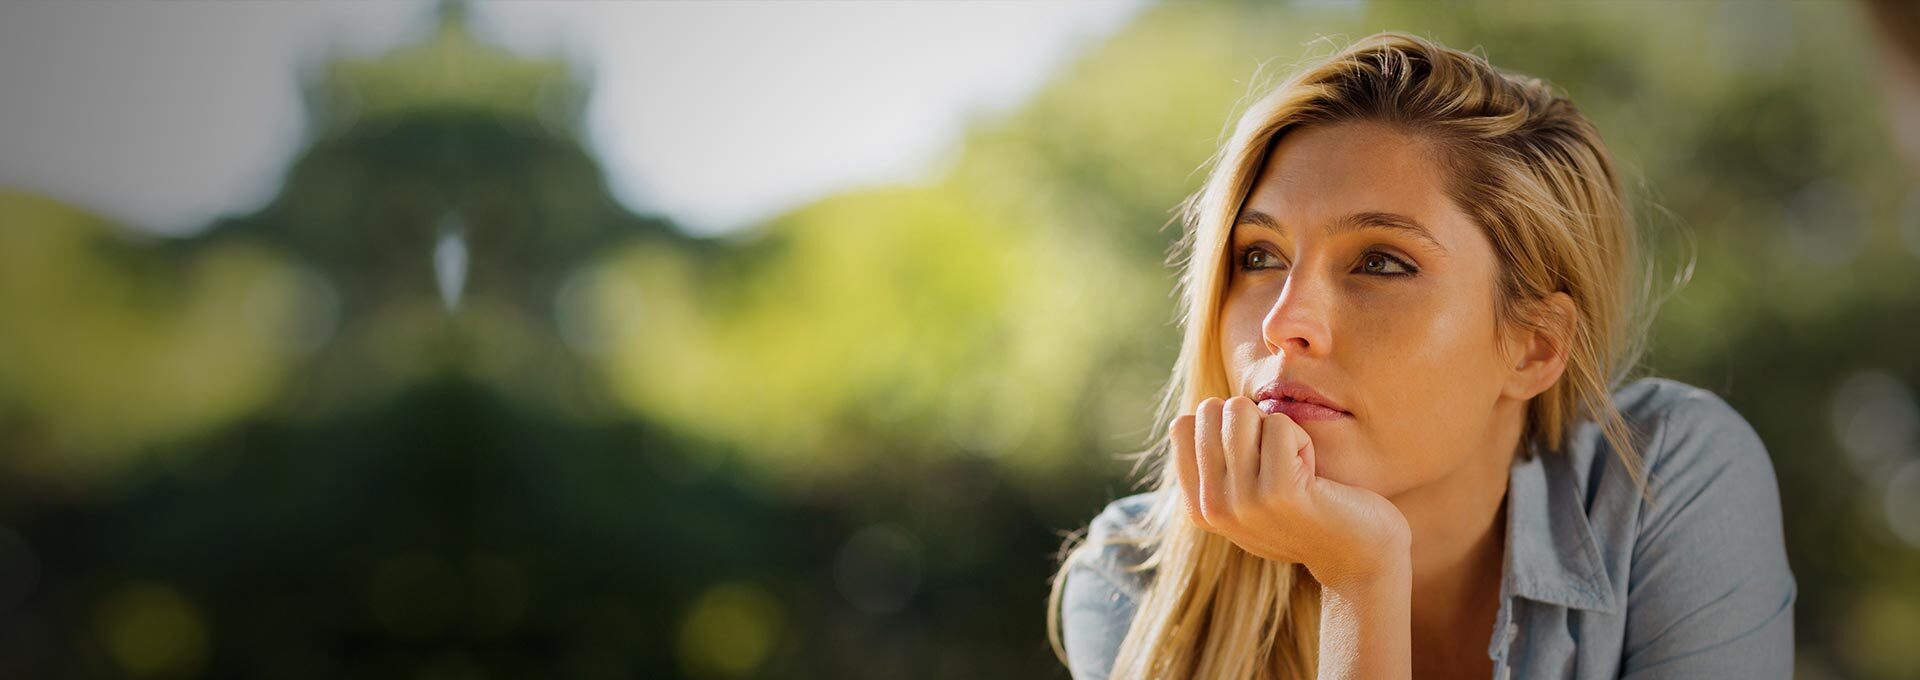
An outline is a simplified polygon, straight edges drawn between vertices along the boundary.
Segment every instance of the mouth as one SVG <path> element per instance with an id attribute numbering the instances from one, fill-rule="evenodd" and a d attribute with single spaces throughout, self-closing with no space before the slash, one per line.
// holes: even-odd
<path id="1" fill-rule="evenodd" d="M 1292 380 L 1276 379 L 1255 391 L 1252 397 L 1262 412 L 1269 414 L 1282 413 L 1297 421 L 1325 421 L 1352 417 L 1352 413 L 1304 383 Z"/>

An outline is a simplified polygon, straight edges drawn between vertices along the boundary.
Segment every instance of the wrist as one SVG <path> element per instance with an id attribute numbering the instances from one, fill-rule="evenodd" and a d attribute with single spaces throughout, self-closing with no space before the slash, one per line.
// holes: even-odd
<path id="1" fill-rule="evenodd" d="M 1330 583 L 1323 583 L 1321 592 L 1319 677 L 1325 680 L 1402 679 L 1411 677 L 1411 570 L 1406 560 L 1385 563 L 1382 568 L 1364 575 L 1349 574 Z"/>
<path id="2" fill-rule="evenodd" d="M 1335 591 L 1352 596 L 1361 597 L 1377 594 L 1411 591 L 1411 563 L 1410 540 L 1396 537 L 1379 546 L 1344 562 L 1319 568 L 1309 564 L 1309 570 L 1325 591 Z"/>

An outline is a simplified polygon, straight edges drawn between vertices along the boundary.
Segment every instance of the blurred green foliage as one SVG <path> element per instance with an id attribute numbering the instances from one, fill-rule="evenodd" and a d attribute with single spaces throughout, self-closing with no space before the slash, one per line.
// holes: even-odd
<path id="1" fill-rule="evenodd" d="M 934 177 L 829 196 L 733 236 L 692 238 L 665 216 L 633 214 L 614 202 L 578 124 L 589 94 L 569 63 L 513 54 L 474 38 L 460 5 L 448 5 L 422 40 L 375 59 L 336 59 L 301 77 L 311 117 L 306 145 L 270 206 L 161 242 L 37 195 L 0 197 L 0 675 L 26 677 L 1063 677 L 1041 628 L 1052 549 L 1110 498 L 1131 491 L 1124 453 L 1140 448 L 1175 348 L 1171 219 L 1242 103 L 1300 62 L 1379 29 L 1413 30 L 1556 83 L 1598 123 L 1631 176 L 1670 297 L 1655 324 L 1651 370 L 1719 391 L 1754 423 L 1776 457 L 1801 600 L 1796 613 L 1802 677 L 1920 676 L 1920 518 L 1920 500 L 1920 443 L 1915 336 L 1920 326 L 1920 191 L 1890 152 L 1862 16 L 1849 4 L 1516 4 L 1510 5 L 1177 3 L 1149 8 L 1014 110 L 979 117 Z"/>

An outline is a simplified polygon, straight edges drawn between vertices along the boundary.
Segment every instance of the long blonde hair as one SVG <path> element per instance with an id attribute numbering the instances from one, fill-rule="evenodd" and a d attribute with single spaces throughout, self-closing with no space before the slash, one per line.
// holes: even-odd
<path id="1" fill-rule="evenodd" d="M 1577 312 L 1569 325 L 1550 330 L 1565 340 L 1566 368 L 1559 381 L 1528 404 L 1523 451 L 1558 452 L 1577 421 L 1594 421 L 1636 482 L 1644 484 L 1636 448 L 1610 393 L 1636 362 L 1644 335 L 1645 280 L 1633 270 L 1639 263 L 1639 240 L 1610 156 L 1593 124 L 1540 80 L 1497 70 L 1482 57 L 1401 33 L 1380 33 L 1358 41 L 1317 64 L 1303 69 L 1250 105 L 1217 155 L 1205 185 L 1180 206 L 1185 231 L 1176 248 L 1185 255 L 1179 287 L 1184 341 L 1161 400 L 1149 446 L 1135 462 L 1159 461 L 1155 501 L 1136 527 L 1111 541 L 1140 546 L 1148 556 L 1132 569 L 1154 571 L 1115 659 L 1113 677 L 1311 678 L 1316 674 L 1320 591 L 1303 566 L 1268 561 L 1184 520 L 1176 467 L 1168 461 L 1167 429 L 1175 415 L 1191 412 L 1204 398 L 1233 396 L 1217 349 L 1219 308 L 1226 280 L 1226 252 L 1232 222 L 1266 157 L 1283 134 L 1300 127 L 1358 120 L 1385 123 L 1435 142 L 1447 172 L 1449 198 L 1484 230 L 1498 258 L 1496 318 L 1543 331 L 1550 322 L 1536 304 L 1558 290 L 1570 295 Z M 1101 548 L 1070 536 L 1049 597 L 1048 632 L 1056 655 L 1066 662 L 1059 629 L 1059 604 L 1068 568 Z"/>

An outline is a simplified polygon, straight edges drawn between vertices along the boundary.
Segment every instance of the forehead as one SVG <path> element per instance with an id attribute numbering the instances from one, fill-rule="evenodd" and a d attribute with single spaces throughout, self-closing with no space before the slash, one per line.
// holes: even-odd
<path id="1" fill-rule="evenodd" d="M 1287 132 L 1268 157 L 1243 206 L 1242 212 L 1257 211 L 1273 217 L 1293 237 L 1300 231 L 1321 232 L 1351 214 L 1386 213 L 1407 216 L 1425 227 L 1447 248 L 1479 235 L 1446 194 L 1444 170 L 1427 141 L 1386 125 L 1374 123 L 1343 123 L 1308 127 Z"/>

